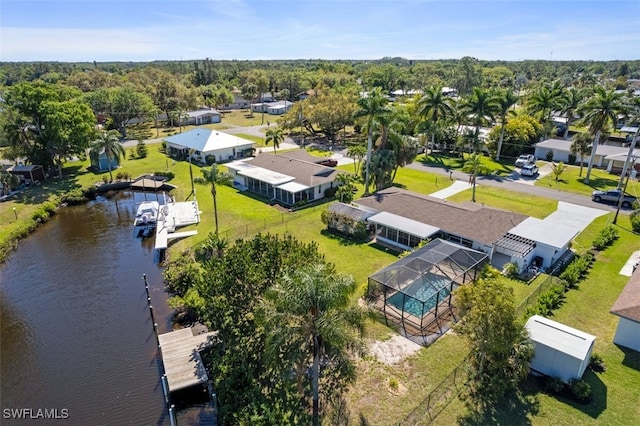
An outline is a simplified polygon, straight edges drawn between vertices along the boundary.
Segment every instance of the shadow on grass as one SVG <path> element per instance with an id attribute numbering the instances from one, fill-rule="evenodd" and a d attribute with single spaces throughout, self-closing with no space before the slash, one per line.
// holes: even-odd
<path id="1" fill-rule="evenodd" d="M 622 362 L 624 366 L 635 370 L 640 372 L 640 352 L 635 351 L 633 350 L 616 344 L 619 350 L 624 353 L 624 358 Z"/>
<path id="2" fill-rule="evenodd" d="M 485 413 L 468 412 L 464 415 L 458 418 L 458 423 L 465 426 L 488 425 L 532 425 L 531 417 L 538 414 L 540 407 L 539 399 L 537 395 L 538 389 L 532 379 L 528 379 L 523 385 L 520 393 L 511 393 L 500 401 L 494 409 L 489 412 Z"/>
<path id="3" fill-rule="evenodd" d="M 78 184 L 75 173 L 74 175 L 63 176 L 61 180 L 55 177 L 50 178 L 39 185 L 29 187 L 15 195 L 14 198 L 16 203 L 27 204 L 40 204 L 46 202 L 52 196 L 58 197 L 67 192 L 75 189 L 79 189 L 82 187 Z"/>
<path id="4" fill-rule="evenodd" d="M 373 242 L 369 244 L 369 246 L 380 251 L 394 255 L 398 255 L 402 253 L 403 251 L 396 248 L 394 248 L 375 242 Z"/>
<path id="5" fill-rule="evenodd" d="M 576 179 L 578 183 L 584 184 L 590 187 L 594 189 L 610 189 L 616 187 L 618 183 L 618 179 L 615 179 L 607 177 L 591 176 L 588 184 L 584 183 L 584 177 L 578 178 Z"/>
<path id="6" fill-rule="evenodd" d="M 366 243 L 365 242 L 352 239 L 347 236 L 343 234 L 326 229 L 322 229 L 320 232 L 323 236 L 335 241 L 338 241 L 339 244 L 343 246 L 351 246 L 358 245 Z"/>

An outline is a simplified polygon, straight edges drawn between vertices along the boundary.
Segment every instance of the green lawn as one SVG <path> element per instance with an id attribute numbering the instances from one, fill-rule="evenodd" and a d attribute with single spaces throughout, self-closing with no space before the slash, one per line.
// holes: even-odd
<path id="1" fill-rule="evenodd" d="M 427 155 L 423 154 L 419 155 L 415 161 L 422 163 L 428 166 L 457 170 L 462 169 L 469 156 L 467 153 L 461 154 L 463 156 L 453 155 L 449 153 L 438 152 Z M 481 156 L 481 165 L 488 169 L 491 174 L 495 174 L 501 176 L 510 174 L 514 170 L 514 166 L 508 162 L 498 162 L 486 155 Z"/>
<path id="2" fill-rule="evenodd" d="M 620 176 L 609 173 L 605 170 L 593 168 L 588 185 L 583 182 L 588 168 L 585 165 L 580 176 L 580 166 L 567 166 L 566 170 L 562 173 L 557 182 L 552 174 L 546 176 L 536 181 L 536 186 L 541 186 L 568 192 L 590 196 L 594 189 L 612 189 L 616 187 L 620 180 Z M 630 179 L 626 191 L 634 195 L 640 196 L 640 182 L 636 179 Z"/>

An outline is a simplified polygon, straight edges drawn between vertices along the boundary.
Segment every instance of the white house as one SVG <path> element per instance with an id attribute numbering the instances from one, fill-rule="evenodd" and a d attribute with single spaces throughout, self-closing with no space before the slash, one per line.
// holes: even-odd
<path id="1" fill-rule="evenodd" d="M 214 109 L 207 108 L 203 109 L 191 111 L 187 111 L 184 118 L 182 120 L 182 125 L 201 125 L 206 124 L 221 123 L 221 113 Z"/>
<path id="2" fill-rule="evenodd" d="M 334 187 L 334 180 L 340 174 L 346 172 L 311 162 L 289 157 L 285 154 L 269 154 L 263 153 L 252 159 L 235 161 L 227 164 L 228 169 L 233 178 L 235 186 L 268 198 L 284 205 L 291 206 L 297 203 L 314 201 L 325 197 L 325 192 Z"/>
<path id="3" fill-rule="evenodd" d="M 253 150 L 253 142 L 248 140 L 216 130 L 204 128 L 196 128 L 196 129 L 165 138 L 170 155 L 188 159 L 191 154 L 191 159 L 201 163 L 206 163 L 207 156 L 213 156 L 216 162 L 221 162 L 244 157 L 251 155 Z"/>
<path id="4" fill-rule="evenodd" d="M 293 105 L 293 103 L 284 99 L 283 101 L 263 102 L 255 103 L 251 104 L 251 108 L 253 112 L 264 112 L 273 115 L 280 115 L 290 110 Z"/>
<path id="5" fill-rule="evenodd" d="M 238 93 L 233 93 L 234 98 L 232 102 L 228 104 L 224 104 L 221 108 L 225 110 L 240 109 L 245 109 L 250 107 L 250 101 L 244 98 Z"/>
<path id="6" fill-rule="evenodd" d="M 566 382 L 574 378 L 581 378 L 589 364 L 596 337 L 576 329 L 538 315 L 531 316 L 525 325 L 535 349 L 530 366 L 532 370 L 542 374 L 559 378 Z"/>
<path id="7" fill-rule="evenodd" d="M 640 352 L 640 268 L 636 268 L 629 280 L 609 312 L 619 317 L 619 321 L 613 341 L 617 344 L 634 350 Z"/>
<path id="8" fill-rule="evenodd" d="M 610 172 L 624 163 L 624 159 L 628 151 L 628 147 L 617 145 L 601 144 L 597 146 L 594 162 L 594 166 L 600 168 L 605 168 Z M 545 160 L 548 152 L 553 152 L 553 161 L 557 162 L 561 161 L 568 163 L 572 141 L 571 140 L 551 139 L 546 140 L 535 144 L 535 157 L 539 159 Z M 588 164 L 590 156 L 586 154 L 583 160 L 585 164 Z M 640 157 L 640 149 L 635 149 L 633 154 Z M 576 160 L 578 164 L 580 160 L 579 156 Z"/>

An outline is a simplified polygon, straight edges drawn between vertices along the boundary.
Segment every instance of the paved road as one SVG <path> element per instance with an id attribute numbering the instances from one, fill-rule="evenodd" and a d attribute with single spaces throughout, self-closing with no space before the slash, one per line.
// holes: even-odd
<path id="1" fill-rule="evenodd" d="M 515 172 L 508 177 L 478 176 L 476 181 L 478 185 L 489 186 L 538 196 L 567 202 L 614 212 L 616 211 L 616 207 L 608 204 L 593 202 L 589 196 L 580 195 L 557 190 L 555 189 L 531 185 L 535 179 L 522 178 Z M 428 166 L 419 162 L 414 162 L 405 167 L 425 171 L 449 177 L 449 171 L 443 168 Z M 451 177 L 456 180 L 469 181 L 469 174 L 455 170 Z M 620 214 L 628 214 L 633 210 L 629 209 L 621 209 Z"/>

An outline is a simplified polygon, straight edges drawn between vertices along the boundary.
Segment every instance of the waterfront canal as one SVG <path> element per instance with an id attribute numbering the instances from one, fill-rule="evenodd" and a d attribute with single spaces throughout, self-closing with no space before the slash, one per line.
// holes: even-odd
<path id="1" fill-rule="evenodd" d="M 156 319 L 161 333 L 170 331 L 170 312 L 163 287 L 162 272 L 155 262 L 152 238 L 144 240 L 134 237 L 132 225 L 137 203 L 157 196 L 122 191 L 109 199 L 101 199 L 82 206 L 64 208 L 46 224 L 20 243 L 17 249 L 0 269 L 0 369 L 2 424 L 165 424 L 169 424 L 164 404 L 157 351 L 142 275 L 147 274 Z M 14 420 L 6 409 L 32 409 L 32 417 L 39 409 L 56 410 L 61 420 Z"/>

